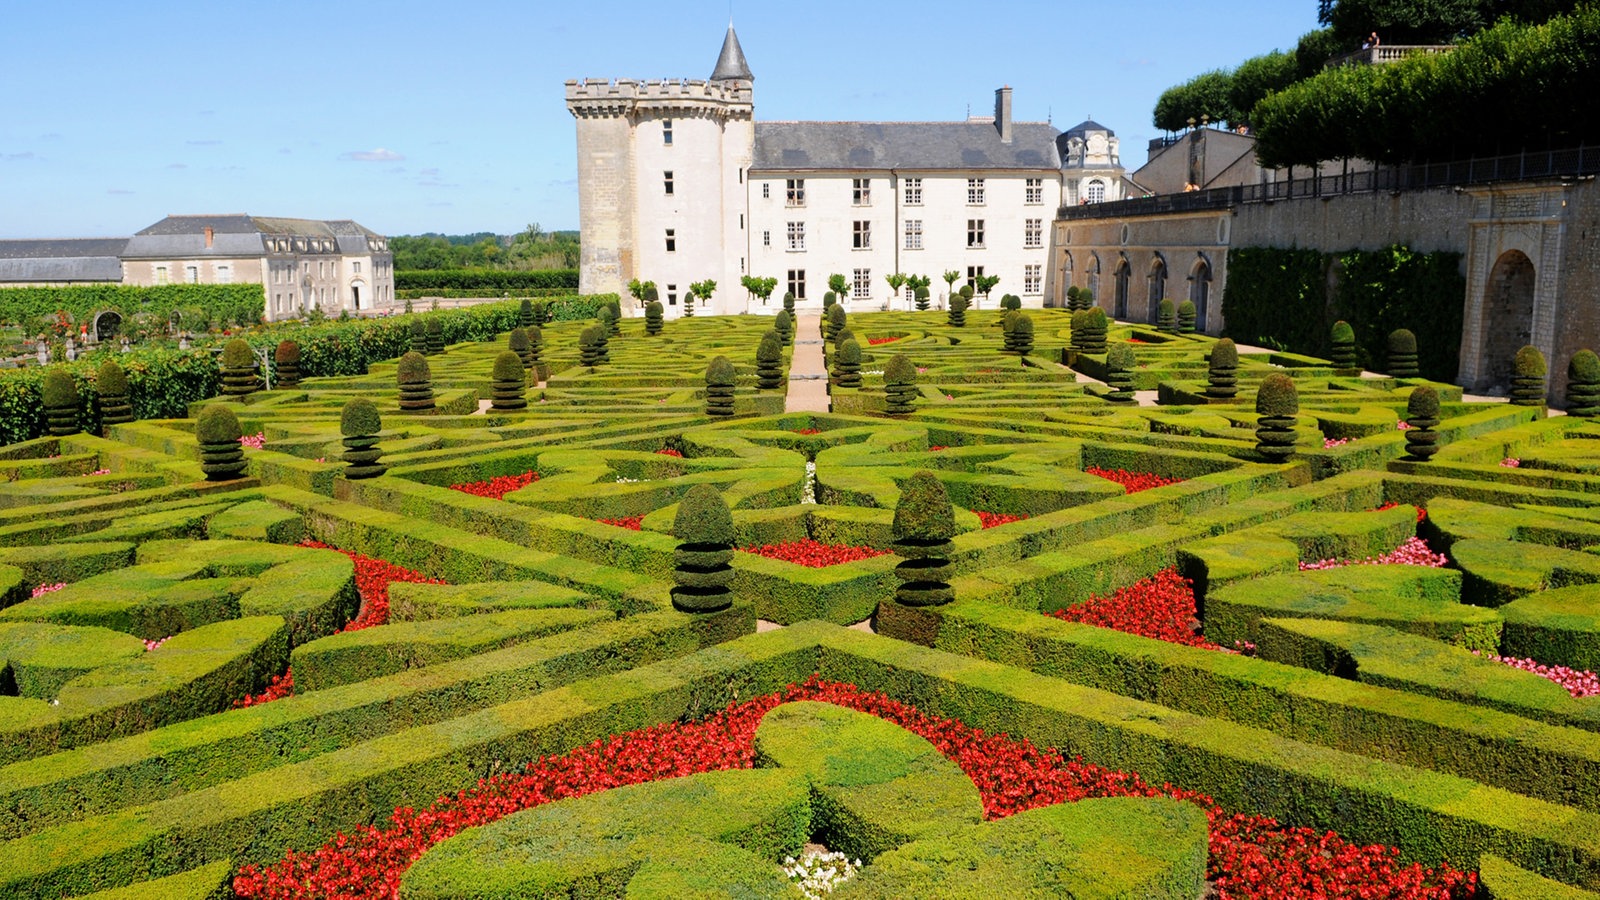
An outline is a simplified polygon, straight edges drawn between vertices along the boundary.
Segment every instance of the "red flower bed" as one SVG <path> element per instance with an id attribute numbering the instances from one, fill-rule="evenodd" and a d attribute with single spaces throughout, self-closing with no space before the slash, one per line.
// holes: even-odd
<path id="1" fill-rule="evenodd" d="M 876 346 L 893 342 L 899 340 L 901 337 L 880 337 L 876 338 L 869 338 L 868 341 L 869 346 Z"/>
<path id="2" fill-rule="evenodd" d="M 1106 596 L 1095 596 L 1075 606 L 1048 614 L 1065 621 L 1082 623 L 1179 644 L 1210 649 L 1220 649 L 1198 633 L 1199 625 L 1192 583 L 1178 574 L 1176 568 L 1170 568 Z"/>
<path id="3" fill-rule="evenodd" d="M 1133 344 L 1148 344 L 1149 342 L 1143 340 L 1135 337 L 1130 337 L 1126 339 L 1126 343 Z"/>
<path id="4" fill-rule="evenodd" d="M 944 445 L 931 445 L 929 448 L 929 452 L 941 452 L 949 449 L 949 447 Z"/>
<path id="5" fill-rule="evenodd" d="M 278 899 L 395 897 L 402 874 L 427 849 L 461 831 L 546 802 L 665 778 L 754 766 L 753 736 L 764 714 L 780 703 L 798 700 L 824 701 L 878 716 L 928 739 L 974 780 L 989 820 L 1056 803 L 1103 797 L 1167 797 L 1194 803 L 1206 811 L 1211 831 L 1208 876 L 1221 898 L 1370 898 L 1374 900 L 1465 900 L 1476 891 L 1476 876 L 1444 867 L 1430 869 L 1400 863 L 1394 847 L 1352 845 L 1334 833 L 1284 827 L 1271 818 L 1229 813 L 1208 796 L 1169 785 L 1149 786 L 1140 776 L 1099 767 L 1001 735 L 990 735 L 954 720 L 932 716 L 886 696 L 843 684 L 822 682 L 814 676 L 804 684 L 735 704 L 701 722 L 666 724 L 610 737 L 528 765 L 522 774 L 508 773 L 479 781 L 474 788 L 438 798 L 428 809 L 396 808 L 385 828 L 362 826 L 311 852 L 289 851 L 281 862 L 264 867 L 245 865 L 232 884 L 239 897 Z"/>
<path id="6" fill-rule="evenodd" d="M 1377 507 L 1372 511 L 1385 511 L 1399 507 L 1401 504 L 1394 501 L 1389 501 Z M 1426 517 L 1426 510 L 1420 507 L 1416 507 L 1416 514 L 1417 522 L 1422 522 Z"/>
<path id="7" fill-rule="evenodd" d="M 817 428 L 803 428 L 801 429 L 796 429 L 793 433 L 804 436 L 818 435 L 822 432 Z"/>
<path id="8" fill-rule="evenodd" d="M 1004 514 L 973 510 L 974 514 L 978 516 L 983 529 L 987 529 L 1027 519 L 1027 514 Z"/>
<path id="9" fill-rule="evenodd" d="M 502 499 L 506 494 L 518 490 L 539 479 L 538 473 L 530 471 L 521 475 L 511 476 L 499 476 L 486 481 L 451 485 L 451 489 L 473 495 L 498 500 Z"/>
<path id="10" fill-rule="evenodd" d="M 614 519 L 604 519 L 596 520 L 604 524 L 611 525 L 617 527 L 637 531 L 642 530 L 642 519 L 645 517 L 641 515 Z"/>
<path id="11" fill-rule="evenodd" d="M 1122 470 L 1109 470 L 1091 466 L 1086 468 L 1084 472 L 1124 485 L 1127 495 L 1155 488 L 1178 483 L 1185 479 L 1167 478 L 1149 473 L 1135 473 Z"/>
<path id="12" fill-rule="evenodd" d="M 684 454 L 680 451 L 669 447 L 665 447 L 654 452 L 659 455 L 661 455 L 678 458 L 683 458 Z"/>
<path id="13" fill-rule="evenodd" d="M 885 555 L 889 552 L 864 546 L 856 546 L 823 544 L 809 538 L 797 541 L 741 548 L 745 552 L 810 567 L 820 568 Z"/>
<path id="14" fill-rule="evenodd" d="M 446 582 L 428 577 L 419 572 L 376 559 L 314 541 L 305 541 L 298 546 L 333 550 L 347 556 L 355 563 L 357 587 L 362 599 L 360 614 L 345 627 L 343 631 L 354 631 L 388 623 L 389 605 L 388 589 L 391 582 L 442 584 Z"/>
<path id="15" fill-rule="evenodd" d="M 245 697 L 234 701 L 233 708 L 245 708 L 270 702 L 293 694 L 293 681 L 292 668 L 279 675 L 272 678 L 266 690 L 259 694 Z"/>

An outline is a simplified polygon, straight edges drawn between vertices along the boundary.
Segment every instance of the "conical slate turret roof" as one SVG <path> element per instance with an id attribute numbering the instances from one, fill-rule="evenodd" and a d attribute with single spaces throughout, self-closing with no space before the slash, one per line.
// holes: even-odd
<path id="1" fill-rule="evenodd" d="M 714 81 L 731 80 L 753 81 L 754 77 L 750 69 L 731 21 L 715 68 L 710 80 Z"/>

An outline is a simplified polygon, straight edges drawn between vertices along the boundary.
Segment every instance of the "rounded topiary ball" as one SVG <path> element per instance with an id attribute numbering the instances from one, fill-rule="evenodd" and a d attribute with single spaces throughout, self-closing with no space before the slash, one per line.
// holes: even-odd
<path id="1" fill-rule="evenodd" d="M 371 400 L 364 398 L 354 398 L 346 402 L 342 410 L 340 422 L 342 436 L 348 437 L 364 437 L 374 435 L 381 431 L 381 416 L 376 406 Z"/>
<path id="2" fill-rule="evenodd" d="M 943 484 L 933 472 L 922 470 L 913 474 L 901 488 L 901 496 L 892 519 L 891 534 L 895 541 L 945 541 L 957 534 L 953 507 Z"/>
<path id="3" fill-rule="evenodd" d="M 226 481 L 242 477 L 246 471 L 243 449 L 239 441 L 243 431 L 233 410 L 223 404 L 212 404 L 203 408 L 196 421 L 195 433 L 201 452 L 201 467 L 208 481 Z"/>
<path id="4" fill-rule="evenodd" d="M 221 359 L 223 365 L 230 368 L 248 368 L 257 364 L 256 357 L 250 346 L 245 340 L 235 338 L 225 344 L 222 352 Z"/>
<path id="5" fill-rule="evenodd" d="M 237 443 L 242 434 L 241 426 L 234 412 L 227 406 L 220 404 L 212 404 L 203 408 L 196 421 L 195 431 L 198 442 L 202 444 L 216 444 Z"/>
<path id="6" fill-rule="evenodd" d="M 1232 370 L 1238 367 L 1238 354 L 1235 342 L 1228 338 L 1222 338 L 1214 344 L 1208 360 L 1209 368 L 1214 371 L 1223 369 Z"/>
<path id="7" fill-rule="evenodd" d="M 731 513 L 719 490 L 711 484 L 698 484 L 691 487 L 680 502 L 672 527 L 672 535 L 683 543 L 731 546 L 736 542 L 736 533 Z"/>
<path id="8" fill-rule="evenodd" d="M 1415 334 L 1407 329 L 1396 329 L 1387 337 L 1387 346 L 1388 374 L 1397 378 L 1412 378 L 1419 377 L 1417 340 Z"/>
<path id="9" fill-rule="evenodd" d="M 107 361 L 98 368 L 95 381 L 97 393 L 103 397 L 108 396 L 126 397 L 129 392 L 129 383 L 124 369 L 117 363 L 113 361 Z"/>
<path id="10" fill-rule="evenodd" d="M 49 433 L 54 436 L 65 436 L 78 433 L 80 429 L 78 423 L 80 398 L 76 382 L 69 374 L 59 368 L 52 368 L 46 371 L 41 392 Z"/>
<path id="11" fill-rule="evenodd" d="M 416 351 L 408 351 L 400 359 L 397 366 L 397 378 L 399 383 L 408 384 L 427 382 L 431 381 L 431 368 L 425 356 Z"/>
<path id="12" fill-rule="evenodd" d="M 1542 353 L 1533 346 L 1525 346 L 1516 353 L 1513 362 L 1513 374 L 1510 395 L 1512 405 L 1541 406 L 1545 401 L 1545 377 L 1547 373 L 1546 361 Z"/>
<path id="13" fill-rule="evenodd" d="M 497 381 L 524 381 L 524 371 L 521 360 L 516 353 L 508 350 L 500 353 L 495 359 L 492 369 L 492 378 Z"/>
<path id="14" fill-rule="evenodd" d="M 1264 378 L 1258 390 L 1256 401 L 1256 412 L 1260 415 L 1277 417 L 1294 416 L 1298 414 L 1298 399 L 1297 390 L 1292 379 L 1283 373 L 1271 373 Z"/>
<path id="15" fill-rule="evenodd" d="M 284 340 L 279 343 L 274 351 L 274 360 L 278 365 L 291 364 L 298 364 L 301 359 L 301 349 L 297 342 L 290 340 Z"/>

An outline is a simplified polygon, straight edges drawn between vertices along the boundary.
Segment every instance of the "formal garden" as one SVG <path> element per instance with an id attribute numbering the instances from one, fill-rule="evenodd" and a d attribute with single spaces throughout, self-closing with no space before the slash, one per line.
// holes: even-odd
<path id="1" fill-rule="evenodd" d="M 1397 331 L 1375 373 L 1360 370 L 1349 326 L 1335 325 L 1327 361 L 1193 335 L 1192 309 L 1165 307 L 1158 327 L 1109 323 L 1099 310 L 831 312 L 818 318 L 624 316 L 603 298 L 577 306 L 506 304 L 252 335 L 170 366 L 199 374 L 179 392 L 152 371 L 105 361 L 29 368 L 0 390 L 0 896 L 23 898 L 705 897 L 1576 898 L 1600 896 L 1600 430 L 1600 359 L 1518 356 L 1510 402 L 1482 402 L 1417 376 L 1417 340 Z M 800 411 L 785 401 L 798 354 L 819 342 L 825 351 L 830 408 Z M 1564 372 L 1567 416 L 1545 410 L 1547 380 Z"/>

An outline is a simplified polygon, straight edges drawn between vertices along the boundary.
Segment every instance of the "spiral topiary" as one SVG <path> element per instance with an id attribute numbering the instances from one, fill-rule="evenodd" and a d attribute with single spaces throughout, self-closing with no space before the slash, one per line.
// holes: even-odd
<path id="1" fill-rule="evenodd" d="M 1568 382 L 1566 390 L 1567 412 L 1570 416 L 1589 417 L 1600 415 L 1600 356 L 1588 349 L 1583 349 L 1574 354 L 1568 365 Z"/>
<path id="2" fill-rule="evenodd" d="M 758 390 L 776 390 L 783 387 L 783 357 L 781 340 L 776 330 L 769 330 L 762 337 L 756 353 L 757 385 Z"/>
<path id="3" fill-rule="evenodd" d="M 1415 460 L 1424 462 L 1438 451 L 1438 435 L 1435 429 L 1439 423 L 1440 401 L 1436 389 L 1423 385 L 1413 390 L 1408 401 L 1406 422 L 1409 427 L 1405 434 L 1408 455 Z"/>
<path id="4" fill-rule="evenodd" d="M 78 422 L 80 401 L 79 391 L 73 377 L 59 368 L 51 368 L 46 371 L 41 388 L 42 402 L 45 412 L 48 432 L 54 436 L 65 436 L 79 433 L 80 429 Z"/>
<path id="5" fill-rule="evenodd" d="M 673 587 L 670 593 L 672 605 L 680 611 L 692 613 L 711 613 L 730 607 L 733 598 L 731 588 L 734 572 L 731 566 L 736 534 L 731 514 L 719 491 L 709 484 L 697 484 L 690 488 L 680 502 L 671 533 L 680 541 L 674 552 Z"/>
<path id="6" fill-rule="evenodd" d="M 611 336 L 618 333 L 616 329 L 617 323 L 612 314 L 611 310 L 606 306 L 602 306 L 597 312 L 597 323 L 603 328 L 608 339 Z"/>
<path id="7" fill-rule="evenodd" d="M 892 523 L 893 550 L 903 560 L 895 567 L 895 575 L 900 582 L 895 593 L 895 601 L 906 606 L 921 607 L 946 604 L 954 600 L 954 592 L 949 583 L 955 571 L 950 559 L 951 539 L 956 532 L 953 506 L 942 483 L 933 473 L 925 470 L 914 473 L 902 487 Z"/>
<path id="8" fill-rule="evenodd" d="M 535 326 L 526 329 L 529 345 L 530 370 L 534 381 L 541 381 L 546 380 L 548 373 L 542 356 L 544 348 L 544 341 L 541 329 Z"/>
<path id="9" fill-rule="evenodd" d="M 1088 354 L 1098 354 L 1105 353 L 1107 347 L 1106 336 L 1109 323 L 1104 311 L 1098 308 L 1092 308 L 1085 313 L 1083 337 L 1081 351 Z"/>
<path id="10" fill-rule="evenodd" d="M 406 413 L 426 413 L 435 410 L 435 400 L 431 385 L 431 368 L 423 355 L 415 351 L 409 351 L 400 358 L 397 368 L 397 380 L 399 395 L 399 408 Z"/>
<path id="11" fill-rule="evenodd" d="M 1213 346 L 1208 360 L 1208 383 L 1204 394 L 1210 399 L 1229 400 L 1237 396 L 1237 380 L 1238 356 L 1236 346 L 1233 340 L 1226 338 L 1218 340 Z"/>
<path id="12" fill-rule="evenodd" d="M 621 322 L 623 317 L 623 313 L 620 299 L 614 299 L 607 302 L 606 307 L 610 314 L 609 323 L 609 334 L 613 336 L 621 336 Z"/>
<path id="13" fill-rule="evenodd" d="M 1335 374 L 1339 376 L 1352 377 L 1360 374 L 1360 367 L 1357 354 L 1353 327 L 1347 322 L 1341 320 L 1334 323 L 1331 330 L 1331 346 L 1330 359 L 1333 364 Z"/>
<path id="14" fill-rule="evenodd" d="M 782 345 L 787 346 L 793 341 L 795 329 L 795 316 L 787 310 L 782 310 L 775 316 L 774 329 L 777 333 Z"/>
<path id="15" fill-rule="evenodd" d="M 408 325 L 409 341 L 409 349 L 426 354 L 428 353 L 426 334 L 426 327 L 422 318 L 414 316 Z"/>
<path id="16" fill-rule="evenodd" d="M 1106 382 L 1111 391 L 1105 395 L 1105 399 L 1114 403 L 1132 403 L 1135 399 L 1133 373 L 1136 363 L 1135 353 L 1129 344 L 1120 341 L 1110 345 L 1106 359 L 1107 374 Z"/>
<path id="17" fill-rule="evenodd" d="M 345 449 L 341 457 L 347 465 L 343 473 L 347 479 L 357 480 L 376 477 L 386 472 L 386 466 L 377 461 L 384 454 L 378 447 L 378 435 L 382 428 L 380 414 L 374 403 L 366 398 L 355 398 L 346 402 L 341 412 L 341 431 Z"/>
<path id="18" fill-rule="evenodd" d="M 226 342 L 221 355 L 221 393 L 226 396 L 244 397 L 259 391 L 262 387 L 259 371 L 260 367 L 254 352 L 246 341 L 237 338 Z"/>
<path id="19" fill-rule="evenodd" d="M 223 404 L 211 404 L 202 409 L 196 421 L 195 433 L 200 450 L 201 468 L 207 481 L 226 481 L 243 477 L 247 467 L 240 439 L 242 432 L 240 424 L 232 409 Z"/>
<path id="20" fill-rule="evenodd" d="M 531 345 L 526 331 L 521 326 L 511 329 L 508 340 L 508 349 L 517 355 L 525 370 L 533 367 L 533 361 Z"/>
<path id="21" fill-rule="evenodd" d="M 1176 306 L 1171 299 L 1161 299 L 1158 304 L 1157 319 L 1156 323 L 1158 331 L 1170 334 L 1177 333 L 1177 321 Z"/>
<path id="22" fill-rule="evenodd" d="M 525 329 L 540 324 L 537 314 L 530 299 L 525 298 L 520 301 L 518 316 L 518 326 Z"/>
<path id="23" fill-rule="evenodd" d="M 862 383 L 861 370 L 861 346 L 851 337 L 845 340 L 835 355 L 834 382 L 841 387 L 859 389 Z"/>
<path id="24" fill-rule="evenodd" d="M 824 339 L 830 343 L 834 342 L 839 331 L 845 327 L 847 322 L 847 314 L 842 305 L 834 304 L 828 307 L 825 317 Z"/>
<path id="25" fill-rule="evenodd" d="M 1515 405 L 1528 406 L 1544 406 L 1546 396 L 1545 377 L 1547 373 L 1546 361 L 1541 352 L 1532 346 L 1525 346 L 1516 353 L 1513 362 L 1513 374 L 1510 395 L 1510 402 Z"/>
<path id="26" fill-rule="evenodd" d="M 660 334 L 664 326 L 664 310 L 659 301 L 654 301 L 646 305 L 645 312 L 645 328 L 647 335 L 654 336 Z"/>
<path id="27" fill-rule="evenodd" d="M 1417 339 L 1412 331 L 1405 329 L 1397 329 L 1389 334 L 1387 341 L 1387 363 L 1389 376 L 1399 378 L 1419 378 Z"/>
<path id="28" fill-rule="evenodd" d="M 130 389 L 125 370 L 115 361 L 107 361 L 100 366 L 96 374 L 95 383 L 98 396 L 100 419 L 102 426 L 107 426 L 131 422 L 135 420 L 129 397 Z"/>
<path id="29" fill-rule="evenodd" d="M 604 330 L 599 326 L 595 325 L 586 327 L 580 334 L 579 341 L 580 364 L 591 369 L 602 364 L 601 354 L 602 350 L 601 343 L 604 337 Z"/>
<path id="30" fill-rule="evenodd" d="M 1033 352 L 1035 327 L 1031 317 L 1025 314 L 1015 313 L 1016 317 L 1009 332 L 1005 336 L 1005 351 L 1024 356 Z"/>
<path id="31" fill-rule="evenodd" d="M 1009 293 L 1002 296 L 1000 306 L 1001 310 L 1021 310 L 1021 298 L 1015 295 Z"/>
<path id="32" fill-rule="evenodd" d="M 886 406 L 886 413 L 891 416 L 904 416 L 912 413 L 918 394 L 916 384 L 917 368 L 905 353 L 897 353 L 889 360 L 884 371 Z"/>
<path id="33" fill-rule="evenodd" d="M 786 292 L 782 300 L 783 310 L 792 314 L 795 310 L 796 298 L 792 292 Z"/>
<path id="34" fill-rule="evenodd" d="M 274 351 L 275 385 L 277 389 L 285 390 L 298 388 L 300 381 L 300 369 L 301 349 L 295 341 L 285 340 L 279 343 Z"/>
<path id="35" fill-rule="evenodd" d="M 1082 352 L 1083 336 L 1086 329 L 1087 312 L 1079 310 L 1071 313 L 1070 320 L 1069 350 Z"/>
<path id="36" fill-rule="evenodd" d="M 918 287 L 914 292 L 914 298 L 915 308 L 920 311 L 927 311 L 931 306 L 931 295 L 928 287 Z"/>
<path id="37" fill-rule="evenodd" d="M 659 292 L 655 286 L 651 285 L 644 291 L 643 299 L 646 304 L 653 303 L 659 303 Z"/>
<path id="38" fill-rule="evenodd" d="M 445 353 L 445 341 L 443 335 L 442 323 L 438 318 L 430 317 L 425 324 L 425 332 L 426 354 L 431 356 Z"/>
<path id="39" fill-rule="evenodd" d="M 491 403 L 492 408 L 498 411 L 514 411 L 526 409 L 527 405 L 526 392 L 526 378 L 521 359 L 514 352 L 507 350 L 498 355 L 493 363 Z"/>
<path id="40" fill-rule="evenodd" d="M 726 357 L 717 356 L 708 365 L 705 375 L 706 413 L 711 416 L 726 417 L 734 414 L 734 403 L 736 379 L 736 369 Z"/>
<path id="41" fill-rule="evenodd" d="M 966 312 L 970 305 L 970 300 L 958 292 L 950 297 L 947 313 L 948 324 L 952 327 L 964 327 L 966 323 Z"/>
<path id="42" fill-rule="evenodd" d="M 1298 408 L 1298 394 L 1293 380 L 1283 373 L 1271 373 L 1264 378 L 1257 392 L 1256 409 L 1258 414 L 1257 451 L 1270 462 L 1283 462 L 1293 455 L 1296 436 L 1294 430 Z"/>
<path id="43" fill-rule="evenodd" d="M 1194 303 L 1188 299 L 1177 305 L 1177 334 L 1195 334 L 1197 323 L 1197 309 Z"/>

